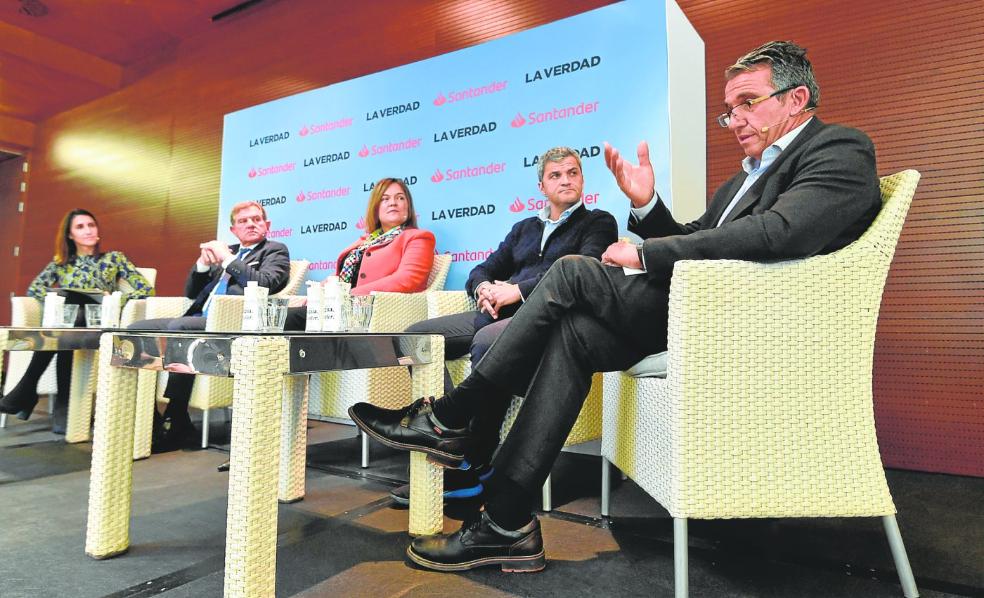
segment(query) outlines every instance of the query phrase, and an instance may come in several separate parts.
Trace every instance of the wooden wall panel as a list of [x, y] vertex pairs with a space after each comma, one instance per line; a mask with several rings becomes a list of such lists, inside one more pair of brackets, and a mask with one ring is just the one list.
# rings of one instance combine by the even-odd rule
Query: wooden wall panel
[[[980, 397], [984, 386], [984, 264], [984, 210], [984, 109], [979, 99], [984, 95], [984, 5], [979, 0], [915, 1], [904, 3], [816, 0], [806, 3], [751, 0], [680, 0], [680, 5], [705, 41], [708, 97], [708, 189], [712, 190], [737, 170], [741, 152], [731, 136], [711, 121], [722, 105], [723, 69], [747, 49], [770, 39], [792, 39], [808, 47], [823, 91], [819, 117], [866, 130], [877, 144], [880, 174], [916, 167], [924, 174], [888, 282], [879, 325], [874, 391], [881, 446], [886, 465], [984, 476], [984, 411]], [[46, 244], [59, 213], [80, 204], [99, 213], [108, 244], [123, 250], [139, 263], [157, 265], [162, 293], [176, 294], [195, 255], [195, 242], [214, 236], [223, 113], [476, 44], [610, 3], [605, 0], [573, 0], [562, 3], [539, 0], [381, 0], [357, 3], [271, 0], [240, 16], [214, 25], [207, 33], [165, 50], [170, 61], [126, 89], [41, 123], [37, 134], [32, 188], [28, 198], [27, 249], [18, 285], [22, 289], [51, 253]]]
[[[550, 4], [533, 0], [488, 2], [417, 0], [385, 0], [357, 3], [293, 0], [289, 3], [270, 0], [241, 15], [215, 24], [211, 30], [165, 51], [173, 59], [137, 82], [113, 94], [46, 120], [39, 126], [36, 140], [35, 183], [28, 198], [27, 239], [49, 238], [59, 215], [76, 205], [90, 208], [99, 218], [106, 247], [123, 250], [135, 263], [159, 267], [159, 291], [165, 294], [180, 294], [187, 271], [197, 254], [197, 242], [214, 238], [218, 199], [222, 120], [225, 113], [473, 45], [607, 4], [606, 0], [582, 0]], [[49, 257], [46, 242], [29, 242], [17, 286], [23, 290]]]
[[10, 324], [11, 320], [10, 302], [5, 299], [15, 293], [23, 293], [23, 289], [16, 287], [17, 273], [22, 258], [14, 256], [16, 247], [21, 245], [24, 214], [19, 211], [18, 205], [26, 195], [21, 190], [22, 185], [28, 182], [28, 174], [22, 169], [26, 159], [22, 156], [11, 157], [6, 154], [0, 154], [0, 221], [3, 225], [0, 229], [0, 254], [3, 266], [0, 270], [0, 297], [2, 301], [0, 311], [0, 326]]
[[875, 141], [880, 175], [915, 167], [923, 175], [900, 241], [882, 302], [876, 346], [874, 390], [876, 419], [884, 463], [893, 467], [984, 476], [984, 103], [984, 4], [978, 0], [890, 2], [821, 1], [765, 3], [743, 0], [681, 0], [680, 4], [705, 41], [708, 97], [708, 189], [713, 189], [734, 172], [742, 155], [730, 135], [709, 120], [722, 106], [723, 70], [746, 50], [770, 39], [790, 39], [808, 47], [821, 88], [820, 118], [864, 129]]

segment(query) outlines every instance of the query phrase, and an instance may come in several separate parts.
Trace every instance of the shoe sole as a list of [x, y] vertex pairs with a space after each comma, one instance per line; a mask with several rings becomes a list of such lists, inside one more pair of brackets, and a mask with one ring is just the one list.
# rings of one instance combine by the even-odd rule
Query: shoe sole
[[423, 452], [427, 455], [428, 460], [440, 466], [458, 469], [466, 460], [463, 455], [456, 455], [437, 450], [429, 447], [425, 447], [417, 445], [410, 445], [394, 441], [379, 434], [368, 428], [365, 423], [354, 414], [351, 406], [348, 410], [348, 414], [350, 418], [364, 432], [374, 439], [388, 447], [400, 450]]
[[[480, 484], [476, 486], [443, 492], [443, 498], [445, 502], [457, 500], [467, 500], [481, 496], [484, 491], [484, 486]], [[409, 498], [407, 498], [391, 493], [390, 496], [396, 504], [403, 506], [409, 506], [410, 503]]]
[[414, 552], [411, 545], [407, 550], [407, 555], [410, 560], [422, 567], [438, 571], [447, 572], [463, 571], [485, 566], [500, 566], [502, 571], [506, 573], [535, 573], [543, 570], [546, 566], [545, 555], [543, 551], [535, 555], [519, 557], [488, 557], [462, 563], [451, 564], [434, 562], [424, 558]]

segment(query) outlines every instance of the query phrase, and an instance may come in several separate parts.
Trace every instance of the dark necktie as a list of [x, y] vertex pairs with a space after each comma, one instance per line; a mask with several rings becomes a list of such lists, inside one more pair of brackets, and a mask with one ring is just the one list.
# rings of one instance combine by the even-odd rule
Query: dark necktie
[[[217, 295], [223, 295], [227, 294], [228, 286], [231, 276], [226, 270], [222, 275], [210, 295], [203, 308], [203, 316], [207, 316], [208, 311], [213, 297]], [[242, 259], [253, 248], [247, 248], [240, 248], [236, 255], [235, 259], [238, 260]]]

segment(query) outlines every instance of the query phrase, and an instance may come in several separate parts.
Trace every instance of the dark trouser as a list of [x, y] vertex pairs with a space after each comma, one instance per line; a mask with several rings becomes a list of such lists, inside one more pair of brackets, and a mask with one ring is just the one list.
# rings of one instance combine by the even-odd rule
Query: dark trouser
[[[168, 398], [169, 402], [165, 413], [169, 415], [187, 411], [195, 376], [191, 374], [182, 374], [171, 372], [168, 377], [168, 382], [163, 395]], [[176, 318], [163, 318], [138, 321], [127, 327], [132, 330], [153, 330], [176, 331], [204, 330], [206, 326], [206, 318], [202, 316], [184, 316]]]
[[[424, 320], [407, 327], [406, 332], [422, 334], [439, 334], [445, 337], [445, 360], [452, 360], [469, 354], [473, 370], [512, 318], [505, 318], [476, 330], [475, 321], [478, 312], [472, 311]], [[480, 465], [489, 463], [498, 445], [500, 429], [511, 399], [509, 393], [500, 393], [500, 395], [485, 402], [475, 415], [475, 429], [480, 438], [474, 453], [466, 456], [473, 464]], [[445, 367], [444, 394], [450, 393], [454, 386], [447, 369]]]
[[[496, 400], [501, 390], [526, 397], [510, 433], [494, 459], [495, 470], [531, 496], [541, 488], [575, 421], [589, 390], [593, 372], [624, 370], [645, 356], [666, 349], [669, 281], [651, 281], [646, 275], [626, 276], [621, 268], [603, 266], [597, 259], [568, 255], [554, 264], [475, 369], [472, 376], [440, 408], [477, 414], [477, 403]], [[488, 392], [491, 387], [498, 387], [500, 391]]]
[[302, 331], [305, 329], [306, 321], [306, 306], [299, 307], [288, 307], [287, 316], [285, 322], [285, 330], [290, 331]]

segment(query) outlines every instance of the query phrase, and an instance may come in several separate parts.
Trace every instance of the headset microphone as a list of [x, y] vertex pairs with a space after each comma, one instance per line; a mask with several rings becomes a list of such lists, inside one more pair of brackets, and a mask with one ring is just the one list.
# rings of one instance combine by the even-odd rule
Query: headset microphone
[[799, 113], [790, 115], [778, 121], [768, 125], [762, 127], [759, 132], [763, 134], [767, 133], [771, 128], [775, 127], [804, 112], [812, 112], [816, 107], [811, 107], [805, 109]]
[[760, 129], [760, 133], [763, 134], [767, 133], [770, 129], [783, 123], [790, 119], [793, 116], [789, 116], [769, 125], [764, 126]]

